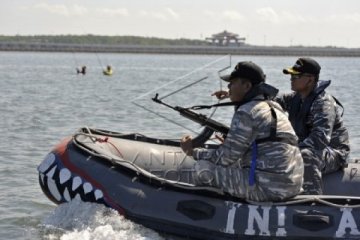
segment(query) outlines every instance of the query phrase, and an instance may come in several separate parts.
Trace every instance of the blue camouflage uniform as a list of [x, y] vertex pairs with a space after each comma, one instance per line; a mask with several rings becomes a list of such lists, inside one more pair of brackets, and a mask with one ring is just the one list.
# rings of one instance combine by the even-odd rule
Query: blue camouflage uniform
[[299, 145], [304, 162], [305, 169], [304, 176], [304, 183], [303, 187], [306, 194], [322, 194], [322, 175], [336, 171], [346, 164], [346, 161], [350, 151], [348, 132], [343, 123], [342, 116], [343, 110], [338, 101], [324, 90], [330, 85], [330, 81], [323, 81], [319, 80], [317, 86], [309, 96], [303, 100], [295, 92], [277, 97], [276, 100], [289, 114], [289, 119], [299, 139]]
[[[218, 149], [210, 149], [198, 148], [194, 149], [193, 156], [196, 160], [194, 177], [195, 181], [198, 185], [208, 185], [219, 188], [231, 195], [253, 201], [280, 201], [294, 196], [300, 193], [302, 188], [304, 167], [300, 151], [297, 145], [297, 137], [287, 117], [278, 104], [272, 101], [264, 101], [264, 96], [258, 95], [248, 102], [238, 107], [234, 114], [229, 132], [223, 144]], [[276, 115], [275, 130], [277, 139], [286, 139], [286, 141], [278, 141], [273, 139], [270, 141], [260, 141], [269, 137], [274, 129], [271, 124], [274, 124], [274, 115]], [[256, 150], [256, 158], [254, 171], [252, 172], [251, 167], [254, 151]], [[254, 141], [259, 142], [255, 146]]]

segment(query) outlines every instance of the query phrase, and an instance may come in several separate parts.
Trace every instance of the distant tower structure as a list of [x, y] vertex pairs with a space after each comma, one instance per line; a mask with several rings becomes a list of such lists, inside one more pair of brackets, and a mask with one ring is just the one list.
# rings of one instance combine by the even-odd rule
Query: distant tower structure
[[243, 37], [240, 38], [238, 34], [232, 33], [225, 30], [224, 31], [216, 34], [214, 34], [210, 37], [207, 37], [205, 40], [212, 45], [221, 46], [238, 46], [245, 45], [245, 38]]

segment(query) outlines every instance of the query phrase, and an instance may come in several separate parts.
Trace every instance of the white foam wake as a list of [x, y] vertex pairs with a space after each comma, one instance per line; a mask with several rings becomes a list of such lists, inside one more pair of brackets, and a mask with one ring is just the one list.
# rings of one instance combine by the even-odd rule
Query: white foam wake
[[114, 210], [107, 208], [103, 205], [92, 203], [85, 203], [77, 199], [71, 200], [71, 202], [59, 205], [50, 216], [46, 217], [43, 221], [43, 238], [52, 240], [56, 239], [65, 240], [117, 240], [162, 240], [164, 239], [157, 233], [140, 225], [134, 223], [126, 219], [120, 215]]

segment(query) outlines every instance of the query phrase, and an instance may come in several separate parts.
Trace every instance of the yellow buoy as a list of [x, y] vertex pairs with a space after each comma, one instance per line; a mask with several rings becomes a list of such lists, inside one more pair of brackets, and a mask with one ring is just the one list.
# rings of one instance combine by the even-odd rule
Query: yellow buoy
[[111, 76], [113, 73], [113, 72], [112, 68], [109, 64], [105, 70], [103, 70], [103, 74], [107, 76]]

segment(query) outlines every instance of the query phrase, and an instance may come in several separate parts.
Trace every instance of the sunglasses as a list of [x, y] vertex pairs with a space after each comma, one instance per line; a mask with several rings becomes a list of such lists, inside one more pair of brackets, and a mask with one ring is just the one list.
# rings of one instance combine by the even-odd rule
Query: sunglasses
[[314, 75], [308, 74], [296, 74], [298, 75], [292, 74], [290, 79], [293, 80], [294, 80], [304, 77], [311, 77]]

